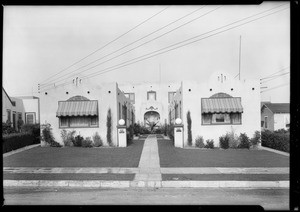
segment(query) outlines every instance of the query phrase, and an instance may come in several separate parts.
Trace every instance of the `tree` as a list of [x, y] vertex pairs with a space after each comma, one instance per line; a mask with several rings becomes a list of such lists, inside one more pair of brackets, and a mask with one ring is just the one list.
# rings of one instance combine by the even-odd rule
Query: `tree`
[[192, 122], [190, 114], [190, 111], [188, 111], [187, 114], [187, 121], [188, 135], [188, 145], [191, 146], [192, 144], [192, 132], [191, 130]]
[[109, 107], [107, 115], [107, 124], [106, 122], [107, 130], [107, 136], [106, 134], [107, 141], [110, 147], [112, 144], [112, 137], [111, 132], [112, 122], [111, 124], [112, 120], [111, 114], [111, 110]]

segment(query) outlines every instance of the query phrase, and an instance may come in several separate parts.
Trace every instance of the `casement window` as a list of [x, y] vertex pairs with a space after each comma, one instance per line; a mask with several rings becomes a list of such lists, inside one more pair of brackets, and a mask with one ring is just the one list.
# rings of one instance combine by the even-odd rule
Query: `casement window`
[[135, 104], [135, 94], [133, 93], [127, 93], [123, 94], [129, 99], [130, 99], [130, 102], [134, 104]]
[[25, 120], [26, 124], [35, 124], [35, 112], [31, 112], [29, 113], [25, 113]]
[[242, 116], [243, 108], [241, 104], [241, 98], [235, 98], [230, 96], [226, 94], [225, 96], [219, 97], [221, 96], [216, 94], [209, 98], [205, 98], [201, 99], [202, 115], [202, 125], [227, 125], [242, 124]]
[[70, 98], [75, 100], [59, 101], [58, 104], [58, 109], [56, 113], [56, 115], [59, 119], [59, 128], [90, 128], [97, 127], [99, 126], [98, 109], [98, 101], [91, 101], [87, 99], [82, 97], [83, 100], [81, 100], [77, 97], [76, 99], [74, 97]]
[[147, 100], [156, 100], [156, 92], [154, 91], [148, 91], [147, 94]]

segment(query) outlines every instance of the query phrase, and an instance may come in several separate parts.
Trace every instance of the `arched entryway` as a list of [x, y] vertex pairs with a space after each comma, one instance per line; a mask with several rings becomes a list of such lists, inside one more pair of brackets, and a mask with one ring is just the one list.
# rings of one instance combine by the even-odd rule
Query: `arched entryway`
[[149, 111], [144, 114], [144, 122], [146, 127], [152, 132], [158, 127], [160, 119], [160, 114], [158, 112], [154, 111]]

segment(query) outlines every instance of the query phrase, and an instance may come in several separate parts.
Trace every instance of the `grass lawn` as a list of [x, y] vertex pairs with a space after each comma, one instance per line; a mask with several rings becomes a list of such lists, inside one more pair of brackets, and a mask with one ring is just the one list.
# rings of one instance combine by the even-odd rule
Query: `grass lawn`
[[34, 148], [3, 158], [3, 166], [6, 167], [138, 167], [139, 162], [144, 142], [143, 140], [136, 140], [126, 147], [104, 148], [94, 148], [72, 147], [66, 147], [62, 148], [54, 147], [38, 147]]
[[178, 148], [174, 147], [173, 142], [169, 140], [159, 140], [158, 145], [160, 161], [160, 166], [163, 167], [289, 167], [289, 157], [281, 155], [271, 152], [264, 150], [233, 149], [222, 150], [218, 149], [186, 149]]
[[289, 175], [287, 174], [162, 174], [162, 180], [165, 181], [177, 181], [175, 180], [183, 181], [187, 180], [186, 181], [190, 180], [195, 181], [229, 181], [227, 180], [234, 181], [276, 181], [281, 180], [279, 181], [285, 180], [289, 180]]

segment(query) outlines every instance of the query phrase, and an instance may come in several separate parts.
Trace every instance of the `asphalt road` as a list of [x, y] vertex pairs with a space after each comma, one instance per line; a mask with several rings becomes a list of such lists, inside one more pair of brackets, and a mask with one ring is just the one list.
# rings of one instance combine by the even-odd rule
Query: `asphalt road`
[[4, 189], [4, 205], [260, 205], [266, 210], [289, 210], [289, 189], [227, 189], [215, 188], [211, 189], [187, 188], [159, 188], [155, 189], [139, 188], [117, 189], [107, 188], [109, 189], [81, 188], [46, 188], [6, 187]]

